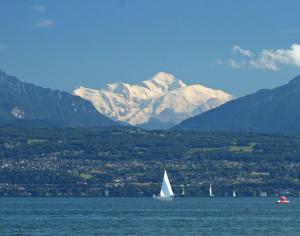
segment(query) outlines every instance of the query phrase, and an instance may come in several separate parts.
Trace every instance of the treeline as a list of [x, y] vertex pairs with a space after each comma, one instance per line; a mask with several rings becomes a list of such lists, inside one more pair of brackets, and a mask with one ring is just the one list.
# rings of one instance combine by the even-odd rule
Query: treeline
[[218, 196], [230, 195], [234, 189], [240, 196], [256, 196], [265, 192], [269, 195], [285, 193], [292, 195], [298, 195], [300, 191], [300, 137], [296, 136], [244, 133], [231, 133], [213, 132], [207, 133], [172, 131], [147, 131], [137, 128], [126, 127], [96, 128], [56, 128], [48, 129], [42, 128], [28, 129], [9, 127], [1, 127], [0, 132], [0, 195], [13, 196], [103, 196], [106, 191], [113, 196], [134, 196], [151, 195], [159, 190], [163, 169], [167, 168], [172, 184], [177, 192], [181, 192], [181, 185], [185, 186], [187, 195], [194, 196], [206, 196], [210, 182]]

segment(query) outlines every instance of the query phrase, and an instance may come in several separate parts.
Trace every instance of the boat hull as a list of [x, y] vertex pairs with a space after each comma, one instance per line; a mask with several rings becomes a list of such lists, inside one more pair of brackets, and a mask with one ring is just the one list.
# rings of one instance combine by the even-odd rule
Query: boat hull
[[281, 200], [277, 201], [274, 203], [281, 204], [287, 204], [291, 202], [289, 201], [279, 201]]
[[283, 196], [282, 195], [278, 201], [276, 201], [276, 203], [281, 204], [288, 204], [290, 201], [286, 198], [288, 197]]
[[166, 197], [158, 196], [154, 195], [153, 198], [153, 199], [158, 200], [165, 201], [169, 201], [173, 200], [174, 197]]

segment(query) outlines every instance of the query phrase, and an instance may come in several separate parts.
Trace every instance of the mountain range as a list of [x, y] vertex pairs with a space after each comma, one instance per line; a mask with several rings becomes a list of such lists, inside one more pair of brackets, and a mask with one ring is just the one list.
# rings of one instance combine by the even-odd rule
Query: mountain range
[[233, 96], [220, 90], [215, 90], [199, 85], [186, 85], [183, 81], [176, 79], [173, 75], [161, 72], [155, 75], [152, 79], [144, 81], [136, 85], [119, 82], [107, 85], [106, 88], [97, 90], [81, 87], [75, 90], [73, 95], [69, 93], [50, 89], [23, 82], [14, 77], [0, 71], [0, 125], [12, 124], [32, 127], [85, 127], [108, 126], [119, 126], [121, 122], [151, 129], [158, 129], [167, 128], [175, 124], [174, 130], [211, 131], [246, 132], [271, 133], [300, 133], [300, 76], [296, 77], [287, 84], [273, 89], [264, 89], [252, 94], [233, 99]]
[[28, 83], [22, 82], [15, 77], [0, 71], [0, 125], [11, 124], [45, 127], [51, 126], [80, 127], [116, 125], [116, 123], [98, 112], [89, 101], [87, 101], [77, 96], [74, 96], [68, 93], [44, 88]]
[[190, 117], [194, 116], [219, 106], [233, 98], [233, 96], [220, 90], [214, 90], [197, 84], [193, 85], [187, 85], [181, 80], [177, 79], [171, 74], [160, 72], [151, 79], [147, 80], [135, 85], [119, 82], [108, 84], [104, 89], [95, 89], [80, 87], [74, 90], [73, 94], [81, 97], [91, 102], [98, 111], [103, 114], [116, 121], [120, 121], [144, 128], [151, 129], [166, 129], [171, 127]]
[[178, 130], [212, 131], [241, 131], [267, 133], [300, 133], [300, 77], [299, 75], [287, 84], [273, 89], [267, 89], [261, 90], [254, 94], [248, 95], [231, 101], [217, 108], [192, 118], [186, 120], [174, 128]]

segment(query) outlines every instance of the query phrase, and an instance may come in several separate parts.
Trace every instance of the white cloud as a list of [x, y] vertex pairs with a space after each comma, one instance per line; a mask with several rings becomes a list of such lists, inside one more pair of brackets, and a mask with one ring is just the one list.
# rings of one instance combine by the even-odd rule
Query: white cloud
[[253, 68], [260, 69], [276, 71], [280, 69], [279, 68], [276, 63], [272, 61], [265, 58], [260, 58], [256, 60], [253, 60], [249, 61], [247, 65], [248, 65], [249, 68]]
[[0, 51], [3, 50], [5, 50], [8, 46], [5, 44], [0, 44]]
[[48, 28], [54, 26], [54, 21], [50, 19], [41, 19], [36, 23], [36, 27], [39, 28]]
[[254, 56], [253, 55], [252, 51], [248, 50], [249, 49], [244, 49], [237, 45], [235, 45], [232, 50], [233, 50], [234, 53], [239, 53], [244, 56], [250, 57]]
[[46, 9], [46, 7], [42, 5], [34, 5], [36, 6], [32, 6], [32, 8], [34, 11], [43, 14], [41, 13], [45, 13]]
[[228, 63], [232, 68], [239, 69], [241, 66], [242, 68], [242, 63], [236, 62], [236, 61], [232, 59], [228, 59]]
[[233, 68], [238, 69], [243, 67], [260, 69], [276, 71], [280, 69], [280, 66], [285, 65], [290, 65], [300, 67], [300, 44], [293, 44], [290, 48], [284, 49], [276, 49], [268, 50], [264, 49], [255, 56], [250, 50], [243, 49], [238, 46], [234, 46], [233, 49], [234, 52], [239, 52], [243, 56], [247, 58], [241, 62], [236, 60], [230, 59], [228, 61], [229, 66]]
[[279, 64], [287, 64], [294, 65], [300, 67], [300, 44], [293, 44], [289, 49], [285, 49], [269, 50], [263, 50], [261, 54], [261, 57], [271, 61], [275, 62]]

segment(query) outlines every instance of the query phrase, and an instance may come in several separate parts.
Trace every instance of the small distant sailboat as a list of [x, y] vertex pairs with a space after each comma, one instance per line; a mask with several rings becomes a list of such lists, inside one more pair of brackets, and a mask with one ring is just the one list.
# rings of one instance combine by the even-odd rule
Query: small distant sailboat
[[287, 204], [291, 202], [286, 198], [288, 197], [282, 196], [281, 196], [279, 200], [274, 203], [283, 204]]
[[236, 197], [236, 193], [234, 189], [232, 196], [235, 197]]
[[210, 183], [209, 193], [209, 197], [214, 197], [214, 195], [212, 191], [212, 187]]
[[182, 185], [182, 190], [181, 197], [185, 197], [185, 192], [184, 185]]
[[172, 200], [174, 196], [170, 182], [168, 177], [167, 172], [168, 171], [164, 170], [164, 175], [162, 184], [160, 194], [158, 195], [153, 194], [153, 198], [161, 200]]

